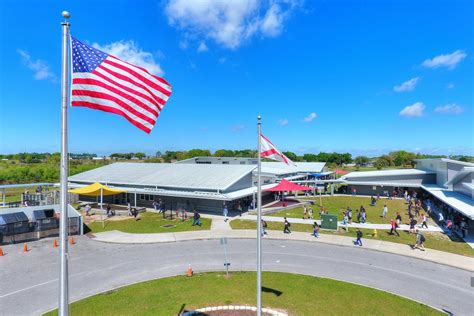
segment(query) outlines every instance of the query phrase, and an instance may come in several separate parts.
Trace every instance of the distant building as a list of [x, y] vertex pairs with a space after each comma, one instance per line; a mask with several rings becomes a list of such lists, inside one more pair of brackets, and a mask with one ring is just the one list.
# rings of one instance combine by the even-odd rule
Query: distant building
[[[153, 201], [161, 199], [168, 209], [184, 208], [188, 210], [195, 208], [201, 210], [222, 212], [223, 202], [232, 207], [240, 204], [244, 209], [250, 205], [256, 192], [256, 159], [248, 158], [231, 158], [200, 157], [173, 163], [134, 163], [118, 162], [69, 177], [70, 187], [80, 187], [96, 182], [127, 191], [127, 193], [112, 197], [106, 197], [104, 202], [119, 204], [131, 203], [132, 205], [152, 207]], [[283, 163], [273, 162], [263, 162], [262, 167], [262, 181], [266, 186], [270, 186], [282, 179], [300, 179], [305, 178], [310, 174], [322, 172], [324, 168], [325, 163], [298, 163], [294, 166], [289, 166]], [[91, 200], [86, 197], [80, 197], [81, 200]]]

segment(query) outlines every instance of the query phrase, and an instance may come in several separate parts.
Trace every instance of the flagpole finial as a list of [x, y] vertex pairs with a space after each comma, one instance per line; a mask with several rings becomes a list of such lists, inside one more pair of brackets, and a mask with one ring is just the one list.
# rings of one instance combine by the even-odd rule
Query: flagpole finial
[[69, 19], [70, 17], [70, 13], [67, 11], [62, 11], [62, 15], [65, 19]]
[[261, 115], [258, 115], [257, 119], [260, 121], [262, 119]]

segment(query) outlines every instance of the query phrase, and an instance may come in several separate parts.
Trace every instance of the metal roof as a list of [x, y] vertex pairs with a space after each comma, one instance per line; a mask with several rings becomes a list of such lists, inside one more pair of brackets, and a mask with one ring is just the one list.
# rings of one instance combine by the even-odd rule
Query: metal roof
[[452, 191], [448, 191], [448, 190], [442, 187], [435, 185], [422, 185], [421, 187], [440, 200], [463, 214], [468, 217], [472, 220], [474, 220], [474, 201], [467, 196], [457, 192]]
[[456, 164], [467, 166], [474, 167], [474, 163], [461, 161], [447, 158], [426, 158], [422, 159], [415, 159], [415, 161], [439, 161]]
[[446, 182], [445, 186], [452, 185], [450, 184], [455, 184], [466, 176], [471, 173], [474, 173], [474, 167], [465, 167], [459, 171], [453, 178]]
[[268, 174], [281, 175], [297, 173], [319, 173], [324, 169], [325, 163], [317, 162], [297, 162], [295, 166], [286, 164], [282, 162], [262, 162], [262, 173]]
[[225, 190], [250, 173], [257, 167], [253, 165], [229, 165], [207, 164], [179, 164], [157, 163], [134, 163], [118, 162], [69, 177], [70, 182], [88, 183], [97, 182], [109, 185], [143, 186], [167, 188], [191, 189], [198, 190]]
[[51, 183], [28, 183], [26, 184], [14, 184], [0, 185], [0, 189], [5, 189], [18, 188], [27, 187], [44, 186], [52, 186], [55, 184]]
[[426, 171], [418, 169], [394, 169], [390, 170], [385, 170], [369, 171], [351, 172], [340, 178], [344, 180], [349, 180], [355, 178], [377, 177], [392, 176], [398, 176], [415, 175], [434, 174], [435, 172], [430, 171]]

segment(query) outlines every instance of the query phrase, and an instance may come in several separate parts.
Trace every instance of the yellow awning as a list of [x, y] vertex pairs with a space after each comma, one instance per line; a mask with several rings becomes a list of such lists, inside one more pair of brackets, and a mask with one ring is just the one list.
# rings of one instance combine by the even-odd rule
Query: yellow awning
[[96, 182], [88, 186], [80, 188], [74, 189], [67, 191], [70, 193], [81, 195], [90, 196], [107, 196], [114, 195], [126, 192], [125, 190], [121, 190], [113, 189]]

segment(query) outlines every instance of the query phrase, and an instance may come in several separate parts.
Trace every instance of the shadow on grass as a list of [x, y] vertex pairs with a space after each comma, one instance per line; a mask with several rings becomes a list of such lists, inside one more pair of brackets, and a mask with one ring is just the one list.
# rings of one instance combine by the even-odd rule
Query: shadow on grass
[[264, 287], [262, 287], [262, 292], [269, 293], [271, 293], [278, 297], [282, 295], [284, 293], [280, 291], [275, 289]]

